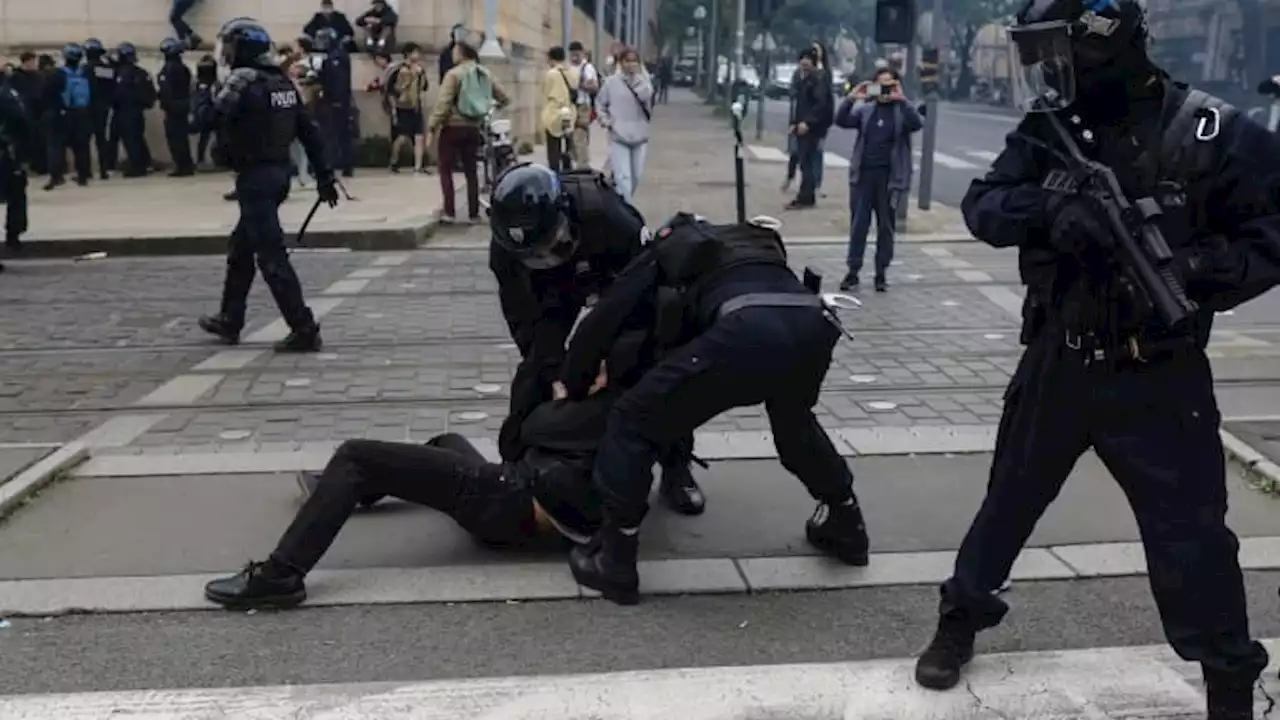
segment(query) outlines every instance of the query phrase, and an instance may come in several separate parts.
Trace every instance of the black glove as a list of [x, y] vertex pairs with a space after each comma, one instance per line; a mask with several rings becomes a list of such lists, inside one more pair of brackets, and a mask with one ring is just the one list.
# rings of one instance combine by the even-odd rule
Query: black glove
[[1050, 242], [1057, 251], [1063, 254], [1078, 255], [1099, 238], [1109, 232], [1099, 221], [1099, 209], [1086, 199], [1080, 196], [1055, 194], [1046, 205], [1048, 220]]
[[318, 182], [317, 189], [320, 200], [331, 208], [336, 207], [339, 201], [339, 196], [336, 182], [336, 178], [331, 175]]

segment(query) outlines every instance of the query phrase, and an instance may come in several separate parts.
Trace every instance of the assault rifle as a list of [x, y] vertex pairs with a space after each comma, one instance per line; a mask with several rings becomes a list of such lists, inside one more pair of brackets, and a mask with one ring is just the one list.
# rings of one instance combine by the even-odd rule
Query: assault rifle
[[1163, 213], [1155, 198], [1146, 197], [1130, 202], [1110, 166], [1085, 158], [1071, 134], [1054, 113], [1046, 113], [1047, 117], [1069, 153], [1070, 175], [1079, 181], [1078, 190], [1085, 196], [1091, 198], [1103, 212], [1109, 233], [1097, 241], [1116, 255], [1130, 281], [1143, 299], [1167, 327], [1176, 328], [1198, 310], [1196, 303], [1187, 297], [1185, 289], [1173, 265], [1174, 256], [1157, 223]]

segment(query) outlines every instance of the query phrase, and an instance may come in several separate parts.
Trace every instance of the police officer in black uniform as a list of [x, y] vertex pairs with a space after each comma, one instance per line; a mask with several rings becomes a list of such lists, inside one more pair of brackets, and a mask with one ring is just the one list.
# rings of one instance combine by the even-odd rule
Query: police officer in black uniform
[[189, 134], [192, 96], [192, 74], [183, 61], [182, 56], [186, 48], [185, 43], [175, 38], [167, 38], [161, 44], [161, 51], [165, 61], [157, 77], [158, 98], [163, 113], [164, 133], [174, 168], [169, 174], [170, 178], [194, 175], [194, 165], [191, 154]]
[[[1023, 335], [1027, 348], [1006, 392], [987, 495], [959, 550], [953, 576], [941, 588], [940, 620], [935, 637], [917, 663], [917, 682], [935, 690], [953, 687], [974, 651], [975, 634], [1000, 622], [1008, 608], [993, 592], [1005, 579], [1033, 529], [1081, 454], [1091, 447], [1112, 472], [1131, 502], [1144, 543], [1149, 577], [1167, 639], [1183, 659], [1201, 663], [1208, 691], [1211, 720], [1252, 718], [1252, 685], [1269, 660], [1262, 646], [1250, 638], [1237, 539], [1225, 524], [1227, 501], [1218, 414], [1206, 347], [1214, 314], [1249, 300], [1280, 283], [1280, 141], [1221, 101], [1170, 80], [1147, 56], [1147, 26], [1140, 0], [1033, 0], [1022, 8], [1010, 33], [1019, 58], [1016, 88], [1027, 114], [986, 176], [973, 183], [961, 206], [973, 235], [995, 247], [1019, 247], [1019, 269], [1027, 289]], [[1188, 322], [1168, 324], [1152, 311], [1107, 246], [1114, 235], [1100, 206], [1068, 172], [1065, 138], [1071, 138], [1085, 156], [1112, 168], [1124, 193], [1133, 203], [1151, 197], [1164, 211], [1156, 220], [1173, 251], [1174, 273], [1198, 308]]]
[[[526, 163], [512, 167], [497, 180], [492, 196], [490, 266], [499, 284], [501, 308], [522, 358], [512, 382], [510, 411], [499, 436], [499, 448], [504, 458], [513, 457], [514, 436], [523, 417], [549, 397], [564, 357], [566, 343], [583, 308], [606, 287], [640, 251], [645, 222], [639, 212], [621, 198], [600, 173], [587, 169], [557, 174], [544, 166]], [[695, 516], [705, 510], [705, 498], [689, 468], [693, 450], [691, 430], [663, 447], [660, 496], [674, 511]]]
[[595, 481], [602, 500], [605, 523], [592, 545], [574, 550], [569, 562], [576, 581], [623, 605], [638, 602], [637, 530], [645, 515], [651, 468], [659, 449], [731, 408], [765, 404], [781, 465], [798, 477], [819, 503], [805, 530], [811, 544], [850, 565], [868, 564], [868, 537], [853, 487], [853, 474], [812, 412], [841, 331], [820, 298], [788, 269], [786, 252], [776, 230], [751, 224], [718, 226], [682, 213], [658, 231], [652, 243], [608, 288], [574, 334], [561, 372], [561, 393], [571, 400], [584, 396], [587, 367], [598, 363], [623, 321], [650, 299], [656, 306], [657, 336], [673, 349], [615, 404], [596, 458]]
[[0, 195], [6, 204], [5, 217], [5, 246], [11, 252], [21, 251], [20, 235], [27, 230], [28, 222], [27, 174], [25, 167], [31, 147], [30, 138], [31, 120], [19, 94], [11, 85], [10, 79], [6, 78], [0, 86]]
[[351, 131], [352, 87], [350, 56], [335, 29], [326, 27], [320, 29], [312, 40], [314, 52], [324, 53], [324, 61], [318, 74], [321, 86], [320, 111], [318, 121], [328, 142], [328, 150], [335, 166], [346, 177], [353, 176], [353, 140]]
[[86, 58], [85, 63], [91, 82], [90, 129], [95, 149], [97, 153], [100, 179], [107, 180], [115, 168], [117, 153], [117, 145], [110, 134], [110, 119], [113, 99], [115, 91], [115, 68], [102, 43], [98, 38], [88, 38], [83, 45]]
[[319, 130], [304, 108], [295, 85], [278, 66], [269, 34], [259, 23], [244, 17], [226, 23], [219, 34], [223, 59], [233, 70], [211, 106], [200, 110], [199, 115], [212, 118], [221, 131], [232, 170], [236, 171], [236, 199], [240, 208], [240, 219], [232, 234], [220, 314], [200, 318], [200, 327], [229, 344], [237, 344], [245, 321], [247, 296], [254, 278], [254, 260], [292, 332], [275, 346], [278, 352], [317, 352], [321, 347], [319, 327], [302, 294], [302, 289], [285, 247], [277, 208], [287, 196], [291, 180], [290, 145], [296, 138], [303, 144], [316, 176], [320, 200], [332, 207], [338, 203], [337, 184], [325, 157]]
[[112, 116], [115, 135], [123, 145], [129, 162], [124, 177], [144, 177], [151, 168], [152, 157], [145, 135], [145, 111], [155, 106], [157, 93], [149, 73], [137, 65], [137, 51], [134, 43], [124, 42], [117, 47], [116, 81]]

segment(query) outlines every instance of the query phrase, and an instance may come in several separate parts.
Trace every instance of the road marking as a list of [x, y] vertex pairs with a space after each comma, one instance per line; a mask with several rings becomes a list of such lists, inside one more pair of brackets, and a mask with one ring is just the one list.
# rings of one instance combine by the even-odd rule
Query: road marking
[[1005, 286], [981, 286], [976, 289], [992, 302], [1013, 316], [1021, 318], [1022, 314], [1023, 296]]
[[[1162, 645], [979, 655], [966, 667], [963, 688], [947, 692], [924, 690], [911, 681], [915, 658], [882, 659], [848, 663], [765, 665], [647, 670], [612, 673], [401, 682], [142, 690], [90, 693], [16, 695], [0, 698], [0, 716], [15, 718], [58, 718], [62, 720], [99, 720], [106, 717], [158, 718], [197, 717], [208, 720], [324, 718], [328, 720], [455, 720], [459, 718], [487, 718], [491, 720], [536, 720], [544, 718], [608, 718], [612, 720], [723, 720], [727, 718], [801, 718], [970, 720], [980, 717], [1035, 718], [1093, 718], [1132, 717], [1137, 707], [1143, 717], [1201, 717], [1206, 701], [1193, 668]], [[1263, 642], [1274, 659], [1278, 643], [1269, 639]], [[1274, 676], [1274, 666], [1264, 672], [1264, 679]]]
[[953, 256], [952, 252], [948, 248], [932, 247], [921, 247], [921, 252], [933, 258], [949, 258]]
[[[271, 343], [282, 339], [291, 331], [285, 320], [281, 318], [273, 321], [244, 339], [245, 343]], [[314, 316], [318, 320], [329, 313], [343, 302], [344, 298], [330, 297], [322, 297], [312, 300], [309, 304]]]
[[1000, 154], [992, 151], [962, 148], [961, 151], [965, 154], [983, 161], [984, 162], [989, 164], [994, 162]]
[[[642, 560], [639, 564], [642, 591], [650, 595], [691, 594], [740, 594], [775, 591], [935, 585], [944, 582], [954, 570], [955, 551], [873, 553], [868, 567], [851, 567], [825, 557], [811, 556]], [[508, 562], [497, 559], [492, 563], [427, 567], [391, 567], [318, 570], [308, 576], [309, 606], [335, 606], [571, 599], [595, 595], [576, 585], [563, 562]], [[219, 575], [204, 574], [0, 580], [0, 616], [51, 616], [73, 611], [102, 613], [206, 610], [217, 609], [203, 597], [203, 585]], [[1014, 581], [1064, 580], [1140, 576], [1147, 574], [1141, 543], [1095, 543], [1023, 549], [1009, 576]], [[1280, 537], [1241, 537], [1239, 560], [1244, 570], [1261, 571], [1280, 569]], [[16, 717], [5, 712], [0, 698], [0, 717]]]
[[849, 168], [850, 164], [849, 160], [835, 153], [829, 152], [824, 152], [824, 166], [828, 168]]
[[192, 368], [192, 372], [205, 372], [239, 370], [247, 367], [268, 352], [264, 349], [233, 349], [220, 351]]
[[371, 281], [368, 279], [344, 279], [335, 282], [321, 292], [325, 295], [353, 295], [358, 293], [365, 289]]
[[[390, 255], [384, 255], [374, 259], [370, 266], [377, 268], [398, 266], [403, 264], [409, 260], [410, 254], [392, 254]], [[357, 277], [353, 272], [352, 277]]]
[[934, 156], [935, 163], [951, 169], [964, 170], [971, 170], [982, 169], [980, 166], [965, 160], [940, 152], [935, 151]]
[[997, 114], [992, 114], [945, 109], [942, 114], [949, 115], [953, 115], [959, 117], [965, 117], [1016, 125], [1021, 121], [1021, 117]]
[[132, 404], [139, 407], [158, 406], [188, 405], [195, 402], [222, 381], [225, 376], [220, 374], [190, 374], [176, 376]]
[[774, 147], [758, 145], [747, 145], [746, 147], [755, 160], [773, 163], [781, 162], [783, 163], [788, 162], [789, 158], [787, 153]]
[[954, 271], [956, 276], [964, 282], [971, 283], [990, 283], [994, 282], [994, 278], [989, 274], [982, 271], [958, 269]]

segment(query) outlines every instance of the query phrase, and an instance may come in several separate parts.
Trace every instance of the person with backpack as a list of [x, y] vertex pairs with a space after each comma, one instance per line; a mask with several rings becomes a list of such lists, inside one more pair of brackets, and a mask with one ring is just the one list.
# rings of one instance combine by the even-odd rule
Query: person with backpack
[[85, 54], [83, 47], [77, 44], [69, 44], [63, 48], [63, 65], [48, 77], [45, 97], [49, 159], [49, 179], [44, 189], [51, 190], [65, 183], [66, 153], [69, 148], [74, 158], [77, 185], [87, 185], [91, 172], [89, 151], [91, 91], [90, 77], [83, 65]]
[[480, 128], [492, 108], [507, 105], [508, 97], [492, 76], [489, 70], [478, 63], [478, 52], [474, 47], [458, 40], [454, 46], [454, 66], [445, 75], [428, 124], [427, 146], [437, 141], [438, 165], [444, 205], [442, 222], [456, 222], [455, 193], [452, 171], [455, 162], [461, 162], [466, 182], [469, 221], [474, 222], [480, 219], [479, 184], [476, 162], [483, 142]]
[[113, 102], [113, 123], [115, 136], [124, 147], [128, 161], [123, 177], [141, 177], [146, 175], [151, 166], [152, 156], [145, 138], [145, 111], [154, 107], [157, 101], [157, 91], [149, 73], [137, 65], [137, 50], [134, 44], [125, 41], [117, 49], [117, 65], [115, 96]]
[[612, 75], [606, 80], [597, 97], [600, 123], [607, 130], [609, 139], [609, 157], [614, 183], [619, 193], [630, 202], [639, 184], [647, 154], [655, 93], [653, 86], [643, 72], [638, 51], [628, 48], [620, 54], [619, 63], [621, 71]]

